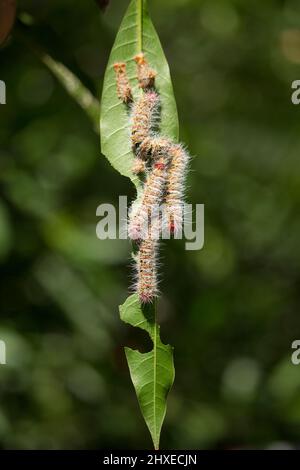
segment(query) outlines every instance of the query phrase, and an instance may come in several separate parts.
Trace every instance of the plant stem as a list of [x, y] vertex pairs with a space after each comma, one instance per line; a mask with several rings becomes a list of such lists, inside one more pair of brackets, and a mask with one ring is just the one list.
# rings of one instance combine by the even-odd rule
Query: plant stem
[[98, 134], [98, 120], [100, 105], [98, 101], [93, 95], [83, 84], [74, 73], [63, 64], [56, 61], [46, 53], [44, 53], [39, 55], [40, 59], [49, 69], [58, 80], [68, 93], [78, 104], [85, 112], [92, 121], [94, 125], [94, 129]]
[[[154, 397], [156, 397], [156, 382], [157, 362], [156, 354], [157, 348], [157, 336], [158, 332], [157, 317], [157, 299], [155, 299], [153, 309], [154, 307], [154, 330], [153, 341], [154, 361]], [[154, 425], [156, 441], [157, 441], [156, 430], [157, 429], [156, 420], [156, 401], [154, 398], [154, 414], [153, 412], [154, 420]], [[154, 445], [155, 450], [159, 450], [159, 443], [157, 442]]]
[[18, 39], [30, 49], [51, 72], [57, 79], [67, 92], [77, 103], [83, 110], [93, 123], [94, 132], [99, 133], [99, 118], [100, 104], [96, 97], [91, 92], [72, 71], [63, 64], [57, 61], [46, 52], [41, 46], [36, 44], [33, 38], [31, 38], [21, 21], [19, 20], [16, 26], [16, 30], [15, 34]]

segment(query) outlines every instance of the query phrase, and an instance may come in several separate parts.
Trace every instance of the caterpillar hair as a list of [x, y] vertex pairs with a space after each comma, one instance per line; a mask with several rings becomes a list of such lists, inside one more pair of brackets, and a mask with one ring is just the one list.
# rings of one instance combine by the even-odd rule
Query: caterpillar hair
[[166, 188], [166, 213], [170, 231], [172, 233], [176, 233], [181, 230], [183, 222], [184, 201], [185, 185], [185, 177], [189, 160], [189, 156], [181, 144], [173, 144], [169, 149], [170, 161], [170, 165]]
[[155, 80], [157, 74], [155, 70], [151, 69], [143, 53], [140, 53], [134, 57], [135, 62], [137, 63], [138, 75], [138, 79], [140, 88], [144, 89], [151, 88], [154, 86]]
[[126, 64], [122, 62], [120, 63], [115, 63], [114, 66], [113, 65], [116, 74], [117, 86], [117, 92], [119, 99], [121, 99], [125, 104], [129, 104], [132, 100], [132, 93], [126, 71]]
[[139, 175], [137, 174], [144, 173], [146, 170], [146, 161], [141, 159], [142, 158], [136, 157], [134, 160], [132, 168], [132, 171], [133, 173]]

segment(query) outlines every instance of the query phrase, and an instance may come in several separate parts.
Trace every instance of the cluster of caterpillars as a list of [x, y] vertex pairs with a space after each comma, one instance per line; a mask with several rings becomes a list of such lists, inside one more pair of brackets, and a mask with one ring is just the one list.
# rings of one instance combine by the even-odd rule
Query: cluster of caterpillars
[[[171, 139], [160, 135], [156, 130], [159, 123], [161, 102], [159, 95], [155, 88], [155, 81], [157, 72], [150, 67], [143, 53], [139, 53], [134, 59], [137, 65], [137, 77], [142, 93], [138, 100], [134, 100], [130, 84], [127, 76], [125, 63], [115, 63], [114, 68], [116, 75], [118, 97], [127, 107], [130, 112], [131, 126], [131, 139], [132, 149], [135, 156], [132, 170], [135, 174], [144, 176], [143, 190], [137, 201], [132, 205], [129, 220], [128, 229], [129, 237], [136, 242], [138, 249], [134, 258], [136, 265], [136, 278], [135, 289], [142, 303], [151, 303], [158, 293], [157, 268], [157, 261], [160, 237], [162, 229], [167, 227], [172, 235], [181, 231], [183, 222], [184, 198], [184, 182], [189, 158], [188, 154], [181, 144], [174, 143]], [[159, 209], [163, 205], [163, 215]]]

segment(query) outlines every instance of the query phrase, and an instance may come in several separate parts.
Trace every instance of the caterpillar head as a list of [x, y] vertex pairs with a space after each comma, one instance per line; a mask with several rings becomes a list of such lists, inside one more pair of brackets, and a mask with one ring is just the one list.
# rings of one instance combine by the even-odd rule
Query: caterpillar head
[[149, 67], [149, 65], [143, 53], [140, 53], [134, 57], [135, 62], [137, 63], [138, 71], [138, 76], [139, 84], [140, 88], [144, 89], [151, 88], [154, 86], [155, 79], [157, 75], [157, 72]]
[[120, 63], [115, 63], [113, 66], [114, 69], [117, 74], [122, 74], [126, 72], [126, 64], [123, 62], [118, 62]]

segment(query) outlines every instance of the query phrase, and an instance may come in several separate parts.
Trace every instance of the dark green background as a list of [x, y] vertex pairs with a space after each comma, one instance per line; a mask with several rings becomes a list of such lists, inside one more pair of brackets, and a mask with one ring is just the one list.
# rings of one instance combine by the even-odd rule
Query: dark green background
[[[151, 11], [171, 68], [180, 119], [181, 137], [194, 157], [188, 180], [188, 202], [205, 204], [205, 248], [199, 252], [185, 251], [183, 241], [168, 241], [163, 247], [160, 316], [163, 340], [175, 346], [176, 381], [170, 395], [161, 448], [257, 448], [297, 446], [300, 438], [300, 366], [291, 365], [291, 341], [300, 338], [299, 296], [300, 237], [300, 108], [291, 104], [291, 81], [300, 78], [300, 4], [298, 0], [243, 1], [239, 0], [149, 0]], [[17, 27], [8, 45], [0, 51], [0, 78], [7, 83], [7, 104], [0, 107], [0, 219], [1, 303], [0, 338], [7, 342], [7, 366], [0, 366], [0, 447], [24, 449], [151, 448], [150, 438], [140, 413], [124, 357], [123, 345], [147, 349], [151, 345], [141, 332], [120, 323], [117, 306], [125, 300], [130, 280], [130, 244], [126, 241], [99, 241], [96, 237], [96, 207], [103, 202], [117, 202], [119, 195], [135, 196], [130, 181], [116, 173], [99, 151], [99, 139], [87, 117], [19, 36]], [[19, 14], [28, 24], [28, 38], [70, 67], [93, 92], [99, 97], [106, 63], [118, 27], [128, 1], [114, 0], [103, 16], [93, 0], [20, 0]]]

